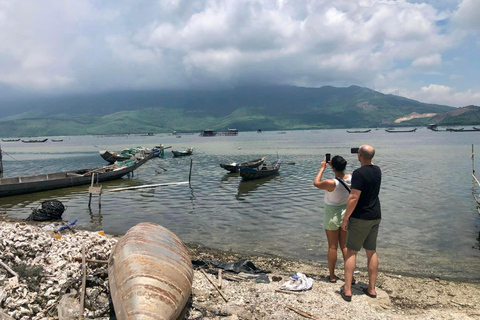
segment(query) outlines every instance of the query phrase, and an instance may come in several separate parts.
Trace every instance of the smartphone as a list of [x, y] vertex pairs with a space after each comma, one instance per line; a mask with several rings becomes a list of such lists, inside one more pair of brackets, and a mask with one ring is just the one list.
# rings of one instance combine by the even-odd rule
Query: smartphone
[[330, 163], [331, 158], [331, 154], [329, 153], [328, 152], [325, 156], [327, 164], [329, 161]]
[[354, 148], [351, 148], [351, 153], [353, 154], [358, 153], [359, 149], [358, 147]]

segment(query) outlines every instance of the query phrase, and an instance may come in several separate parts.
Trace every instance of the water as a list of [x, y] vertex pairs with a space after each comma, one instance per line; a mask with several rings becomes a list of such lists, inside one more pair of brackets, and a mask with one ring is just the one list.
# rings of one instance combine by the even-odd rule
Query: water
[[[322, 225], [323, 191], [313, 187], [313, 180], [318, 171], [320, 161], [326, 152], [344, 156], [348, 162], [347, 171], [351, 172], [359, 166], [356, 155], [350, 153], [350, 148], [366, 143], [373, 145], [377, 153], [373, 161], [384, 171], [380, 197], [383, 217], [378, 242], [378, 251], [381, 270], [423, 276], [433, 276], [470, 281], [480, 281], [480, 218], [473, 195], [479, 195], [480, 189], [472, 181], [471, 145], [479, 142], [480, 132], [437, 132], [421, 129], [414, 133], [387, 133], [381, 129], [365, 134], [349, 134], [344, 130], [289, 131], [285, 134], [274, 132], [243, 132], [233, 137], [200, 137], [196, 135], [183, 135], [179, 139], [173, 135], [105, 137], [91, 136], [62, 137], [65, 141], [56, 143], [28, 144], [17, 142], [2, 143], [5, 177], [96, 167], [106, 164], [97, 151], [103, 149], [118, 151], [126, 147], [141, 146], [152, 147], [160, 143], [173, 148], [166, 150], [166, 158], [152, 160], [137, 170], [133, 179], [123, 179], [102, 184], [104, 189], [127, 186], [188, 181], [191, 158], [193, 159], [192, 184], [135, 190], [103, 194], [101, 199], [102, 207], [98, 209], [98, 196], [92, 198], [92, 211], [88, 210], [88, 186], [64, 189], [0, 199], [0, 211], [7, 211], [7, 216], [24, 219], [45, 199], [59, 199], [67, 208], [63, 216], [65, 220], [78, 219], [77, 228], [103, 231], [121, 235], [138, 222], [151, 221], [169, 228], [185, 242], [194, 242], [213, 248], [243, 253], [273, 254], [289, 258], [313, 261], [325, 267], [327, 248], [326, 239]], [[284, 164], [279, 175], [262, 180], [244, 182], [235, 174], [229, 174], [218, 165], [222, 162], [245, 161], [265, 156], [273, 162], [278, 155], [285, 162], [295, 162], [295, 166]], [[194, 147], [194, 157], [172, 158], [170, 150], [180, 150], [188, 147]], [[360, 252], [358, 263], [360, 269], [365, 267], [364, 252]], [[333, 177], [331, 171], [327, 170], [325, 178]]]

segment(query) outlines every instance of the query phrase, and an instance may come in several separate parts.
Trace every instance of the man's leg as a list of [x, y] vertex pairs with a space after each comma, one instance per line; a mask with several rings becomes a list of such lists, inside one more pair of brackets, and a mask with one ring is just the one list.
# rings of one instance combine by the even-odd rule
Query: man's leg
[[376, 251], [377, 250], [366, 250], [367, 258], [367, 262], [369, 279], [368, 292], [373, 295], [377, 295], [376, 294], [375, 286], [378, 272], [378, 257]]
[[351, 289], [353, 278], [354, 271], [356, 267], [356, 256], [358, 252], [347, 248], [346, 258], [345, 260], [344, 267], [345, 273], [344, 277], [345, 277], [344, 293], [347, 297], [352, 295]]

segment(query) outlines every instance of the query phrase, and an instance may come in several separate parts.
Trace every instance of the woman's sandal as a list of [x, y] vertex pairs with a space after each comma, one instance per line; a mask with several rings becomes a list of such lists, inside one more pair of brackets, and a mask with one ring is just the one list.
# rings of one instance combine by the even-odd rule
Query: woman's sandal
[[341, 279], [337, 276], [334, 276], [334, 279], [331, 279], [329, 276], [329, 282], [332, 283], [336, 283], [337, 281], [337, 280]]

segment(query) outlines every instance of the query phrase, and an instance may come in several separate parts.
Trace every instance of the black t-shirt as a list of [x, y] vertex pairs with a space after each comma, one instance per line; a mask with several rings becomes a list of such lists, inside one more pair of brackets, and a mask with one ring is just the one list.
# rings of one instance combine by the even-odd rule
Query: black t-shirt
[[379, 167], [375, 165], [366, 165], [355, 170], [352, 175], [351, 189], [356, 189], [361, 191], [360, 197], [356, 206], [351, 216], [352, 217], [365, 220], [370, 220], [381, 219], [381, 210], [379, 196], [378, 198], [381, 182], [381, 171]]

